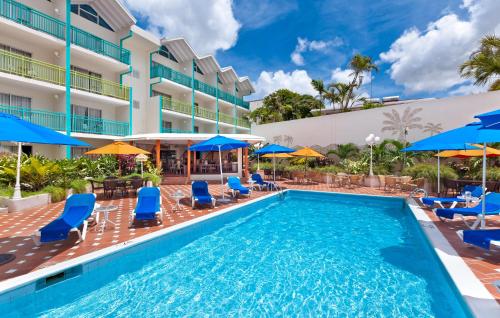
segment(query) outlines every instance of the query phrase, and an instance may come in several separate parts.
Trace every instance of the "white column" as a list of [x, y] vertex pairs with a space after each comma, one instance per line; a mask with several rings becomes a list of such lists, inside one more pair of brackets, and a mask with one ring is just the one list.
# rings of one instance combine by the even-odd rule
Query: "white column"
[[241, 179], [243, 172], [243, 155], [242, 148], [238, 148], [240, 149], [237, 149], [238, 167], [238, 175]]

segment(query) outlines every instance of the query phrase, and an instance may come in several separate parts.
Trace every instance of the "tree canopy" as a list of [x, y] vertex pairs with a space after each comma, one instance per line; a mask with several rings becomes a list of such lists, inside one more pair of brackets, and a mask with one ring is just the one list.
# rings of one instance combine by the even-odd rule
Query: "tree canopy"
[[500, 79], [497, 78], [500, 76], [500, 37], [494, 36], [486, 36], [481, 40], [481, 44], [478, 50], [472, 53], [469, 59], [460, 66], [459, 70], [462, 77], [474, 79], [474, 85], [484, 85], [491, 82], [489, 90], [500, 90]]
[[287, 89], [280, 89], [264, 98], [263, 105], [250, 113], [249, 117], [256, 123], [262, 124], [303, 118], [315, 116], [310, 112], [314, 109], [320, 109], [323, 107], [323, 103], [312, 96], [306, 94], [304, 95], [293, 92]]

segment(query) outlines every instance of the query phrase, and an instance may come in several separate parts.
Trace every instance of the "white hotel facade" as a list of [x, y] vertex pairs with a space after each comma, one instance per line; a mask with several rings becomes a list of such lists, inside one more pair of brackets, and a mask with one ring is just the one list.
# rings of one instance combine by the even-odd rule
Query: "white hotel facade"
[[[214, 158], [188, 152], [187, 146], [217, 133], [226, 134], [253, 143], [263, 140], [250, 134], [250, 123], [246, 117], [250, 104], [242, 99], [255, 91], [248, 77], [239, 77], [232, 67], [221, 67], [212, 55], [199, 56], [183, 38], [160, 39], [136, 25], [136, 20], [119, 0], [0, 0], [0, 111], [69, 134], [86, 142], [96, 148], [115, 140], [131, 142], [153, 153], [153, 159], [167, 172], [186, 175], [212, 169], [210, 163]], [[78, 156], [90, 149], [34, 144], [22, 146], [25, 152], [56, 158]], [[225, 168], [228, 173], [242, 174], [248, 161], [243, 151], [225, 154]], [[3, 142], [2, 151], [10, 150], [11, 145]]]

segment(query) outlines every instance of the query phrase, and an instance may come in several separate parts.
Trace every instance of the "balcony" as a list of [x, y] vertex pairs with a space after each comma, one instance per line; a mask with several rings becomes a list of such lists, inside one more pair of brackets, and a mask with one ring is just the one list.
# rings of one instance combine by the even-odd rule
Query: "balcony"
[[[192, 87], [192, 78], [186, 75], [163, 65], [157, 63], [151, 64], [150, 77], [153, 78], [160, 77], [190, 88]], [[242, 107], [249, 110], [249, 103], [231, 94], [219, 89], [218, 91], [219, 95], [219, 99], [221, 99], [225, 101]], [[194, 88], [198, 91], [214, 97], [218, 96], [217, 95], [217, 88], [210, 85], [201, 81], [195, 79], [194, 84]]]
[[[65, 23], [16, 1], [8, 0], [0, 0], [0, 16], [23, 25], [30, 28], [50, 35], [65, 41]], [[87, 32], [73, 26], [71, 32], [71, 43], [82, 47], [97, 53], [111, 58], [126, 64], [130, 64], [130, 51], [124, 49], [117, 45], [93, 35]]]
[[[166, 98], [160, 97], [160, 101], [161, 109], [175, 112], [191, 116], [192, 114], [192, 109], [191, 104], [175, 100], [170, 98]], [[236, 124], [242, 127], [249, 128], [250, 124], [247, 119], [241, 118], [236, 119], [232, 116], [219, 112], [219, 120], [220, 122], [232, 125]], [[217, 121], [217, 113], [203, 107], [195, 106], [195, 116], [199, 118], [207, 119], [213, 121]]]
[[194, 133], [190, 130], [179, 129], [173, 128], [163, 128], [162, 126], [161, 133], [186, 133], [184, 134], [190, 133]]
[[[30, 58], [3, 50], [0, 50], [0, 71], [3, 72], [62, 86], [65, 85], [65, 69], [59, 66], [47, 63]], [[96, 94], [112, 97], [129, 101], [129, 87], [107, 80], [87, 75], [79, 72], [71, 71], [71, 87], [77, 89], [82, 90]]]
[[[129, 124], [125, 122], [114, 121], [101, 118], [83, 116], [79, 115], [73, 115], [71, 118], [71, 132], [103, 135], [124, 136], [128, 135]], [[56, 112], [11, 106], [0, 105], [0, 112], [11, 114], [29, 122], [43, 126], [58, 131], [65, 131], [66, 114], [61, 112]]]

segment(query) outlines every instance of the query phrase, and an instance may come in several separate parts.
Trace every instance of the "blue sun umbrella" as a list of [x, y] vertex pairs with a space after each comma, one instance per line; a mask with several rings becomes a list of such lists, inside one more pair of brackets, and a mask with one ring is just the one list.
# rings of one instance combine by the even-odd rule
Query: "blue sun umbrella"
[[500, 125], [496, 123], [498, 111], [488, 113], [475, 116], [481, 120], [481, 122], [474, 122], [459, 128], [447, 131], [420, 141], [419, 143], [425, 142], [431, 144], [439, 145], [454, 144], [464, 145], [474, 143], [478, 143], [483, 144], [483, 168], [482, 185], [483, 189], [482, 212], [483, 212], [481, 224], [481, 228], [485, 228], [485, 213], [484, 213], [486, 205], [485, 199], [486, 181], [486, 144], [489, 143], [500, 142]]
[[[263, 154], [271, 154], [290, 153], [295, 152], [295, 149], [290, 148], [276, 144], [271, 144], [269, 145], [264, 147], [254, 152], [258, 155]], [[273, 156], [273, 180], [275, 183], [275, 159]]]
[[22, 143], [50, 144], [59, 145], [82, 146], [90, 146], [86, 143], [78, 140], [45, 127], [37, 125], [21, 119], [15, 116], [3, 113], [0, 113], [0, 141], [15, 142], [18, 144], [18, 153], [17, 164], [16, 183], [15, 185], [13, 199], [20, 199], [21, 197], [20, 185], [21, 147]]
[[226, 201], [224, 194], [224, 187], [222, 165], [222, 160], [221, 151], [224, 151], [236, 149], [248, 147], [249, 143], [238, 140], [229, 138], [219, 135], [216, 136], [192, 146], [188, 147], [190, 151], [198, 151], [202, 152], [215, 151], [219, 151], [220, 174], [221, 178], [222, 196], [222, 200], [218, 201], [222, 202]]

